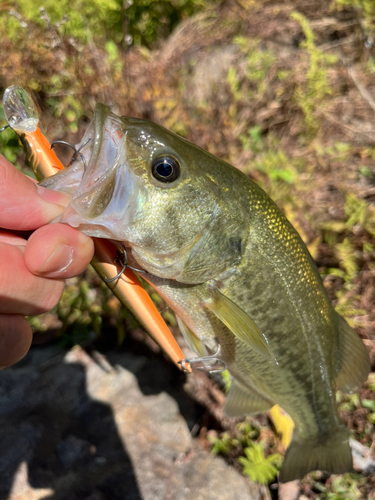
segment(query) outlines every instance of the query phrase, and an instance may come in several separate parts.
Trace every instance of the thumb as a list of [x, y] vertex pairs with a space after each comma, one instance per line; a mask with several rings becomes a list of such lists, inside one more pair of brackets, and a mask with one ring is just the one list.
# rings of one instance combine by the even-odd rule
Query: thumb
[[22, 231], [33, 230], [46, 224], [61, 213], [70, 200], [70, 196], [64, 193], [49, 190], [40, 186], [32, 179], [19, 172], [14, 166], [0, 154], [0, 227], [4, 229], [20, 230]]

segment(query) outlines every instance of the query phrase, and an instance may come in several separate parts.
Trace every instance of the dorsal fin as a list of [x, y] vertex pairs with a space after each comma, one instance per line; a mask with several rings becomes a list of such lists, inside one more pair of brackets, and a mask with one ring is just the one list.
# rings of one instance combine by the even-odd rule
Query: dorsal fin
[[344, 392], [355, 392], [367, 379], [371, 366], [369, 355], [367, 350], [358, 334], [353, 330], [341, 316], [336, 313], [336, 317], [339, 328], [339, 361], [336, 373], [336, 387]]

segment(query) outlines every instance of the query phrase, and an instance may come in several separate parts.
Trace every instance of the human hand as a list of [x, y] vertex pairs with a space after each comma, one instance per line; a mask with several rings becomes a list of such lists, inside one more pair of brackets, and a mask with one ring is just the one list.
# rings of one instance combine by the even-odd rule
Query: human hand
[[[69, 201], [68, 195], [42, 188], [34, 181], [21, 173], [0, 154], [0, 367], [8, 366], [17, 362], [26, 354], [31, 344], [32, 336], [31, 328], [24, 316], [40, 314], [48, 311], [56, 305], [60, 299], [64, 285], [64, 279], [75, 276], [84, 271], [93, 256], [94, 248], [93, 241], [75, 229], [62, 224], [45, 225], [62, 212]], [[34, 231], [27, 240], [14, 231]]]

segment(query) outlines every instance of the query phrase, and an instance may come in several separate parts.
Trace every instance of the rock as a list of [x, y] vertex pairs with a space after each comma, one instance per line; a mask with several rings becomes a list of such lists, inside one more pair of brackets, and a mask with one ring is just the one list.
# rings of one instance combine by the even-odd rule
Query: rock
[[0, 398], [2, 405], [0, 416], [0, 439], [2, 451], [0, 458], [0, 498], [15, 500], [47, 498], [51, 500], [118, 500], [260, 500], [260, 490], [223, 461], [204, 450], [193, 440], [189, 431], [197, 419], [195, 404], [172, 382], [181, 375], [159, 359], [153, 360], [128, 353], [109, 356], [110, 363], [97, 363], [83, 350], [76, 348], [66, 354], [56, 348], [32, 349], [25, 361], [3, 371], [0, 380]]
[[353, 465], [355, 470], [361, 472], [365, 472], [369, 474], [375, 473], [375, 462], [372, 456], [372, 451], [370, 448], [366, 447], [354, 439], [350, 439], [349, 442], [353, 457]]
[[214, 99], [223, 104], [227, 104], [228, 100], [228, 86], [222, 83], [227, 81], [227, 77], [229, 70], [235, 59], [239, 50], [234, 46], [218, 47], [200, 57], [194, 67], [192, 74], [187, 81], [186, 96], [192, 106], [202, 107]]
[[301, 497], [300, 496], [300, 480], [296, 480], [286, 483], [279, 483], [279, 491], [278, 496], [279, 500], [296, 500]]
[[35, 489], [30, 487], [28, 479], [28, 470], [26, 462], [21, 462], [20, 466], [14, 475], [12, 487], [7, 500], [41, 500], [47, 498], [48, 495], [53, 495], [54, 491], [50, 488]]

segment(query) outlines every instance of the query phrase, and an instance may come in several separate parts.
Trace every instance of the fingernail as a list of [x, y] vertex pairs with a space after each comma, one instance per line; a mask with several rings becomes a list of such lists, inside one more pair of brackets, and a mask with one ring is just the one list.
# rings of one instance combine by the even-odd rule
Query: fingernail
[[56, 191], [49, 189], [43, 187], [37, 184], [36, 188], [39, 195], [41, 197], [47, 202], [63, 206], [64, 207], [68, 205], [72, 197], [68, 194], [63, 192]]
[[73, 260], [74, 251], [72, 247], [64, 243], [60, 243], [55, 250], [38, 271], [39, 274], [48, 275], [48, 277], [54, 277], [58, 275], [63, 271], [69, 267]]

